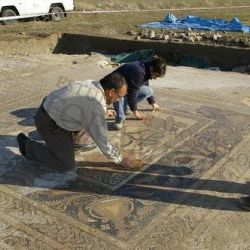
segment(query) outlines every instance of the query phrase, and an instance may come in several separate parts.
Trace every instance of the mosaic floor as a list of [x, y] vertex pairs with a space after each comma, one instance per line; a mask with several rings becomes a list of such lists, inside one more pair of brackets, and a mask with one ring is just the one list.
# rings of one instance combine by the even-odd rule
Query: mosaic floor
[[[152, 221], [161, 220], [163, 214], [171, 213], [173, 204], [209, 209], [235, 211], [239, 210], [236, 199], [214, 195], [210, 192], [228, 194], [237, 192], [247, 195], [250, 189], [250, 183], [245, 184], [223, 180], [226, 174], [245, 174], [250, 165], [246, 165], [249, 155], [248, 141], [245, 146], [240, 143], [250, 131], [250, 115], [207, 106], [200, 106], [195, 114], [170, 111], [151, 114], [144, 123], [129, 119], [121, 132], [110, 132], [112, 142], [118, 146], [124, 154], [133, 154], [141, 163], [141, 168], [134, 172], [114, 168], [97, 150], [86, 153], [79, 153], [77, 157], [78, 167], [76, 180], [74, 174], [70, 173], [66, 180], [72, 180], [66, 186], [49, 189], [39, 185], [46, 175], [47, 184], [53, 181], [54, 175], [46, 172], [31, 162], [26, 162], [18, 153], [15, 143], [15, 135], [6, 135], [1, 138], [1, 148], [5, 147], [7, 142], [8, 146], [5, 153], [6, 159], [1, 159], [1, 164], [6, 164], [5, 172], [1, 176], [1, 183], [9, 184], [0, 186], [1, 196], [1, 225], [0, 230], [4, 231], [4, 235], [0, 234], [2, 246], [24, 245], [28, 243], [30, 248], [58, 248], [65, 246], [76, 248], [83, 244], [93, 244], [99, 248], [108, 248], [106, 239], [116, 247], [128, 248], [133, 241], [134, 247], [140, 242], [141, 249], [147, 245], [147, 231], [152, 225]], [[232, 153], [240, 144], [244, 150], [235, 158]], [[91, 243], [87, 239], [85, 233], [91, 234]], [[221, 179], [210, 179], [213, 174]], [[199, 223], [201, 218], [195, 218]], [[144, 237], [139, 241], [139, 235]], [[10, 157], [11, 152], [15, 157]], [[151, 233], [156, 233], [154, 229]], [[16, 227], [18, 222], [18, 231]]]
[[213, 249], [250, 249], [250, 214], [239, 208], [239, 196], [250, 194], [250, 108], [233, 98], [231, 103], [227, 103], [227, 96], [216, 95], [212, 96], [208, 93], [199, 94], [192, 91], [181, 92], [162, 88], [155, 91], [164, 112], [151, 114], [146, 104], [139, 107], [149, 115], [145, 122], [135, 121], [132, 116], [128, 118], [121, 132], [110, 131], [111, 140], [126, 155], [133, 155], [138, 161], [140, 168], [135, 171], [118, 169], [113, 166], [96, 150], [84, 153], [77, 153], [77, 171], [64, 174], [52, 173], [22, 158], [17, 150], [16, 135], [19, 131], [25, 131], [30, 137], [40, 139], [33, 127], [33, 115], [35, 111], [35, 104], [23, 109], [14, 109], [7, 118], [18, 124], [9, 129], [1, 123], [0, 148], [0, 249], [7, 249]]

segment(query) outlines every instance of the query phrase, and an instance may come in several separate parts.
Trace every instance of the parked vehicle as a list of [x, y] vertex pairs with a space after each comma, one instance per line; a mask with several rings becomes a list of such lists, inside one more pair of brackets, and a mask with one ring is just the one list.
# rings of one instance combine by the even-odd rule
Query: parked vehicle
[[[3, 17], [8, 17], [19, 16], [18, 19], [22, 18], [40, 16], [47, 16], [50, 20], [55, 21], [59, 21], [65, 17], [67, 11], [72, 11], [74, 7], [73, 0], [0, 0], [0, 15], [3, 19]], [[3, 24], [9, 24], [14, 22], [17, 20], [2, 20]]]

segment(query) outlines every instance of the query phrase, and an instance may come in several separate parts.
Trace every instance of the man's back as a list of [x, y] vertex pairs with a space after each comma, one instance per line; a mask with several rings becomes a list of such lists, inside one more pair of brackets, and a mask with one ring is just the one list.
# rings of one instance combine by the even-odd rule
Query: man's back
[[51, 118], [61, 127], [67, 130], [72, 131], [78, 131], [82, 129], [86, 129], [88, 125], [91, 112], [99, 112], [99, 115], [105, 116], [106, 108], [106, 103], [103, 90], [99, 82], [97, 81], [87, 80], [85, 81], [78, 81], [70, 84], [60, 89], [55, 90], [47, 96], [43, 104], [44, 108]]

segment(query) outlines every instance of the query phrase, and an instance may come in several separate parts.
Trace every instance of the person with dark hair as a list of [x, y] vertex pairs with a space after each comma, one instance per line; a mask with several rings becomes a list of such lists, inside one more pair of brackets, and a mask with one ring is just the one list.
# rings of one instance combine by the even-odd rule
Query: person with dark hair
[[124, 64], [117, 69], [112, 73], [118, 73], [122, 75], [125, 79], [128, 85], [128, 92], [126, 96], [118, 101], [113, 103], [114, 109], [116, 113], [116, 121], [114, 125], [114, 129], [118, 130], [122, 128], [124, 120], [126, 119], [126, 114], [131, 114], [131, 110], [135, 116], [140, 120], [145, 119], [145, 115], [137, 110], [137, 104], [147, 98], [148, 103], [152, 106], [154, 111], [160, 111], [161, 107], [156, 103], [153, 94], [153, 90], [149, 86], [149, 80], [164, 76], [166, 69], [166, 62], [159, 56], [155, 55], [150, 61], [138, 61], [130, 63]]
[[[19, 145], [19, 149], [22, 155], [29, 159], [43, 164], [47, 167], [59, 171], [68, 171], [74, 168], [75, 161], [74, 152], [75, 147], [82, 143], [87, 134], [95, 143], [103, 153], [108, 158], [118, 165], [128, 168], [133, 168], [133, 162], [127, 158], [122, 156], [120, 152], [111, 144], [108, 138], [108, 131], [105, 117], [107, 106], [125, 96], [127, 89], [127, 85], [125, 80], [119, 73], [108, 75], [99, 81], [88, 80], [84, 81], [78, 81], [56, 90], [51, 93], [44, 99], [35, 116], [35, 124], [38, 131], [44, 140], [45, 144], [34, 141], [28, 138], [25, 134], [21, 133], [16, 137]], [[86, 145], [86, 149], [91, 149]]]

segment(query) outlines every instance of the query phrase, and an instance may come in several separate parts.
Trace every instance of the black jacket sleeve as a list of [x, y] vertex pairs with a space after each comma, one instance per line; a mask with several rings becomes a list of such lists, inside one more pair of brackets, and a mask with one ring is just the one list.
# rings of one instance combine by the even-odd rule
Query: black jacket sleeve
[[[148, 96], [147, 100], [150, 105], [153, 105], [155, 103], [155, 99], [153, 95], [149, 97]], [[145, 86], [149, 86], [149, 81], [147, 81], [145, 82], [144, 83]]]
[[133, 112], [137, 110], [137, 102], [136, 104], [137, 96], [139, 88], [135, 86], [131, 87], [130, 85], [130, 89], [129, 87], [127, 95], [128, 104], [131, 110], [132, 112], [133, 110]]
[[155, 102], [154, 96], [153, 95], [148, 98], [147, 99], [148, 103], [151, 105], [153, 105]]

